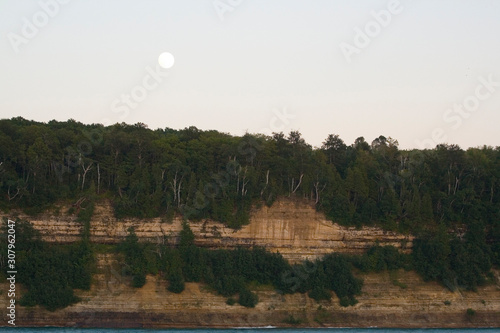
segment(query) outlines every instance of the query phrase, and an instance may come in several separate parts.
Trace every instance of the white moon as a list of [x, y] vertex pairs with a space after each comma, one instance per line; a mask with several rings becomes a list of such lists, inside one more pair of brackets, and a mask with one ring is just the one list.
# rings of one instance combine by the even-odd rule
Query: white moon
[[175, 60], [173, 55], [171, 53], [167, 52], [162, 52], [158, 58], [158, 62], [161, 67], [166, 69], [171, 68], [174, 64]]

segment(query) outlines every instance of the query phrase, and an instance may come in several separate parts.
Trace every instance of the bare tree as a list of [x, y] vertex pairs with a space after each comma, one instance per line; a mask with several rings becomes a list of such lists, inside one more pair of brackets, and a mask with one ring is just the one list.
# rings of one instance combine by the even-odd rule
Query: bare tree
[[245, 167], [245, 169], [242, 180], [242, 184], [241, 195], [244, 196], [246, 195], [247, 191], [245, 188], [246, 184], [247, 185], [250, 180], [246, 180], [246, 178], [248, 167]]
[[17, 191], [16, 192], [12, 197], [10, 191], [10, 185], [8, 188], [8, 197], [9, 201], [13, 200], [14, 198], [20, 194], [20, 191], [21, 189], [18, 185], [16, 188]]
[[97, 194], [99, 194], [100, 190], [100, 172], [99, 163], [97, 163], [97, 172], [98, 176], [97, 189]]
[[296, 186], [295, 185], [295, 178], [292, 178], [291, 182], [290, 191], [291, 189], [291, 194], [294, 194], [300, 186], [301, 185], [304, 174], [302, 173], [301, 172], [299, 180]]
[[86, 209], [81, 207], [81, 206], [86, 199], [85, 197], [82, 197], [78, 199], [72, 206], [77, 208], [76, 209], [75, 215], [79, 215], [77, 214], [79, 213], [81, 209]]
[[174, 202], [177, 202], [177, 207], [180, 207], [181, 195], [181, 191], [182, 183], [184, 176], [183, 174], [179, 179], [178, 176], [178, 171], [176, 171], [173, 179], [171, 185], [174, 195]]
[[315, 204], [319, 204], [318, 203], [320, 199], [320, 193], [325, 189], [326, 185], [327, 184], [323, 184], [322, 188], [318, 180], [315, 184], [314, 182], [315, 196]]
[[93, 162], [89, 162], [91, 163], [86, 167], [85, 168], [85, 163], [83, 159], [81, 161], [81, 165], [83, 170], [82, 181], [82, 186], [81, 188], [83, 192], [85, 181], [86, 175], [88, 172], [88, 171], [92, 169], [92, 166]]
[[268, 185], [269, 181], [269, 170], [270, 172], [269, 168], [266, 173], [266, 182], [264, 187], [261, 191], [261, 193], [260, 191], [261, 198]]

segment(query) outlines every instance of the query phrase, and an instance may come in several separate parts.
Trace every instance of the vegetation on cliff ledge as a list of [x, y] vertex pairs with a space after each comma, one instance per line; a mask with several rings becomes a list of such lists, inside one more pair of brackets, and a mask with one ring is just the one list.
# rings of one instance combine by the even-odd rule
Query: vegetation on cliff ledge
[[226, 250], [225, 249], [211, 250], [198, 247], [194, 244], [194, 236], [187, 223], [184, 223], [178, 246], [165, 242], [157, 244], [147, 243], [139, 243], [133, 229], [129, 229], [129, 234], [124, 242], [118, 246], [119, 251], [125, 255], [125, 274], [132, 276], [132, 287], [143, 287], [136, 281], [145, 281], [146, 274], [162, 274], [169, 282], [168, 290], [177, 293], [184, 291], [184, 282], [202, 282], [207, 284], [217, 293], [229, 298], [228, 303], [234, 303], [232, 296], [239, 294], [238, 302], [245, 307], [254, 307], [258, 301], [257, 295], [249, 290], [249, 285], [271, 285], [278, 293], [309, 293], [310, 297], [318, 300], [331, 300], [333, 291], [339, 297], [341, 305], [348, 306], [356, 303], [355, 295], [361, 292], [362, 280], [354, 277], [350, 258], [343, 255], [330, 255], [315, 262], [307, 262], [297, 265], [291, 265], [278, 253], [271, 253], [262, 248]]
[[[194, 243], [194, 236], [187, 223], [184, 223], [179, 242], [170, 242], [168, 238], [156, 243], [139, 242], [133, 229], [129, 229], [129, 236], [114, 249], [123, 255], [121, 274], [129, 276], [132, 287], [141, 288], [146, 282], [146, 274], [160, 275], [169, 281], [168, 290], [175, 293], [183, 292], [185, 282], [203, 282], [216, 292], [228, 298], [228, 304], [235, 304], [233, 296], [238, 295], [238, 303], [247, 307], [254, 307], [259, 299], [251, 289], [262, 285], [270, 286], [279, 293], [305, 293], [317, 301], [330, 301], [335, 292], [342, 306], [357, 304], [355, 296], [361, 293], [363, 281], [352, 273], [354, 268], [365, 272], [404, 269], [416, 269], [426, 279], [438, 279], [451, 290], [458, 288], [473, 289], [487, 281], [490, 268], [489, 251], [481, 239], [484, 235], [479, 227], [477, 233], [468, 233], [464, 242], [454, 239], [450, 241], [447, 234], [443, 232], [426, 240], [417, 240], [413, 254], [405, 254], [390, 246], [381, 247], [376, 245], [362, 255], [351, 256], [338, 254], [331, 254], [312, 262], [306, 261], [301, 264], [290, 265], [279, 253], [270, 253], [261, 248], [226, 250], [210, 250], [198, 247]], [[90, 289], [92, 278], [95, 247], [89, 242], [86, 231], [82, 231], [82, 240], [71, 245], [49, 244], [41, 241], [39, 235], [28, 222], [20, 221], [16, 225], [17, 245], [17, 265], [19, 272], [19, 280], [26, 288], [20, 303], [26, 306], [40, 305], [52, 310], [63, 308], [77, 301], [72, 289]], [[3, 273], [7, 270], [5, 257], [0, 257], [0, 267]], [[6, 232], [0, 239], [0, 246], [7, 246]]]
[[[26, 289], [18, 299], [20, 304], [24, 306], [31, 306], [40, 305], [52, 311], [66, 307], [80, 300], [75, 295], [73, 289], [90, 290], [94, 268], [94, 256], [91, 244], [85, 236], [81, 241], [67, 245], [53, 244], [42, 241], [38, 232], [33, 228], [29, 222], [18, 220], [16, 224], [15, 243], [15, 268], [17, 272], [17, 279]], [[5, 230], [6, 221], [2, 221], [2, 232], [0, 240], [0, 248], [7, 249], [7, 234]], [[6, 256], [2, 255], [0, 259], [1, 276], [8, 270]]]

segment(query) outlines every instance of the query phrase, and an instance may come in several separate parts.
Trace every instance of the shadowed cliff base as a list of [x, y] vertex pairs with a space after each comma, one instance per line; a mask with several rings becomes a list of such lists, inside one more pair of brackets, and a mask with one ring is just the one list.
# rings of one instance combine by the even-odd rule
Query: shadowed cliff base
[[[99, 254], [98, 259], [98, 272], [94, 277], [94, 282], [90, 291], [77, 292], [82, 301], [64, 309], [51, 312], [39, 307], [28, 308], [18, 307], [17, 326], [124, 327], [166, 328], [171, 327], [256, 327], [269, 325], [283, 327], [404, 327], [413, 328], [436, 327], [500, 327], [500, 272], [496, 271], [497, 284], [478, 288], [478, 292], [452, 292], [435, 282], [424, 282], [416, 273], [405, 271], [359, 274], [365, 281], [361, 295], [357, 296], [359, 303], [351, 307], [340, 307], [335, 296], [330, 301], [315, 302], [305, 294], [282, 295], [266, 287], [255, 288], [260, 301], [255, 308], [248, 308], [238, 305], [227, 305], [225, 297], [216, 294], [205, 286], [197, 283], [186, 283], [186, 288], [180, 295], [168, 292], [166, 286], [167, 282], [155, 276], [147, 276], [147, 283], [140, 289], [131, 288], [129, 279], [113, 275], [113, 267], [117, 258], [111, 254]], [[6, 284], [1, 284], [2, 294], [8, 289]], [[1, 306], [6, 306], [6, 298], [2, 297]], [[474, 314], [468, 314], [468, 309], [473, 309]]]

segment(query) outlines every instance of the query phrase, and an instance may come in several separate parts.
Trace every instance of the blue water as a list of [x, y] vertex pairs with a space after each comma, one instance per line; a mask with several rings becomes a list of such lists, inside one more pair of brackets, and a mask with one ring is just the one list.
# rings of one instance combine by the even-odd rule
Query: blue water
[[20, 333], [34, 332], [45, 333], [122, 333], [242, 333], [246, 332], [253, 333], [257, 332], [261, 333], [495, 333], [500, 332], [500, 329], [392, 329], [370, 328], [366, 329], [348, 328], [334, 328], [312, 329], [282, 329], [254, 328], [250, 329], [246, 328], [236, 329], [160, 329], [156, 330], [150, 329], [94, 329], [72, 328], [5, 328], [0, 328], [1, 333], [13, 332]]

